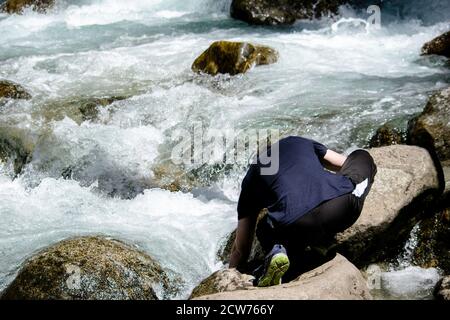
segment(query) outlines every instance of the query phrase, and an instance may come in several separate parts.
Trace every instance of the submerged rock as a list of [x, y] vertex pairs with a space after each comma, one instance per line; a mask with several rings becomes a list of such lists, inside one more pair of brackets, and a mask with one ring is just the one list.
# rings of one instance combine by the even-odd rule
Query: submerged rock
[[444, 57], [450, 58], [450, 31], [447, 32], [439, 36], [424, 44], [421, 50], [421, 54], [424, 55], [430, 55], [432, 54], [446, 56]]
[[431, 153], [436, 152], [437, 158], [441, 161], [450, 160], [450, 87], [436, 93], [431, 96], [422, 113], [415, 118], [411, 120], [408, 126], [408, 143], [426, 148]]
[[278, 59], [278, 55], [277, 51], [269, 47], [250, 44], [251, 43], [241, 42], [216, 41], [193, 62], [192, 69], [195, 72], [203, 72], [212, 75], [219, 74], [217, 73], [235, 75], [240, 73], [244, 73], [254, 66], [270, 64], [275, 63]]
[[345, 255], [353, 262], [359, 265], [365, 264], [385, 257], [391, 248], [392, 244], [398, 243], [402, 237], [407, 237], [412, 227], [419, 219], [422, 212], [439, 197], [439, 184], [437, 172], [430, 154], [425, 149], [414, 146], [397, 145], [377, 148], [368, 150], [374, 159], [378, 169], [372, 189], [366, 199], [361, 215], [354, 225], [336, 236], [337, 250]]
[[31, 95], [20, 85], [9, 81], [4, 80], [0, 80], [0, 99], [2, 98], [19, 99], [31, 99]]
[[241, 20], [251, 24], [262, 25], [288, 25], [292, 24], [298, 19], [313, 19], [336, 14], [340, 5], [346, 2], [342, 0], [306, 0], [302, 1], [290, 0], [233, 0], [231, 6], [230, 13], [233, 18]]
[[115, 96], [111, 97], [91, 98], [80, 101], [78, 109], [81, 115], [83, 121], [96, 120], [98, 116], [99, 112], [98, 107], [105, 107], [113, 103], [113, 102], [127, 99], [127, 97], [121, 96]]
[[0, 12], [5, 12], [11, 14], [15, 14], [13, 13], [19, 14], [23, 12], [26, 7], [32, 7], [33, 10], [40, 13], [45, 13], [49, 9], [53, 7], [55, 3], [55, 0], [6, 0], [0, 7]]
[[450, 276], [446, 276], [441, 279], [436, 286], [435, 293], [435, 297], [439, 300], [444, 300], [449, 301], [450, 299]]
[[372, 299], [366, 281], [359, 270], [341, 255], [337, 255], [334, 259], [288, 283], [265, 288], [260, 288], [251, 286], [249, 276], [243, 275], [234, 269], [222, 270], [215, 273], [206, 279], [197, 287], [193, 291], [191, 298], [206, 300], [273, 300], [277, 299], [290, 300], [304, 300], [308, 299], [317, 300], [327, 300], [331, 299], [346, 300], [355, 300]]
[[65, 240], [43, 250], [25, 262], [16, 278], [3, 293], [1, 299], [93, 299], [122, 299], [156, 300], [160, 297], [156, 294], [161, 290], [166, 293], [174, 293], [175, 289], [169, 280], [167, 274], [156, 261], [146, 254], [120, 241], [98, 236], [89, 236]]
[[403, 133], [399, 130], [388, 123], [378, 128], [374, 135], [371, 139], [369, 143], [370, 148], [386, 146], [406, 143], [406, 140]]
[[0, 160], [7, 163], [7, 162], [11, 161], [15, 175], [20, 174], [23, 168], [31, 159], [32, 153], [34, 149], [35, 144], [32, 140], [30, 136], [23, 130], [12, 127], [4, 126], [6, 127], [0, 127]]
[[60, 121], [66, 116], [68, 116], [78, 124], [80, 124], [85, 121], [97, 121], [101, 108], [106, 107], [117, 101], [125, 100], [129, 97], [125, 96], [107, 96], [105, 97], [90, 97], [72, 98], [65, 100], [54, 101], [44, 106], [42, 112], [39, 109], [39, 113], [36, 116], [43, 114], [47, 121]]

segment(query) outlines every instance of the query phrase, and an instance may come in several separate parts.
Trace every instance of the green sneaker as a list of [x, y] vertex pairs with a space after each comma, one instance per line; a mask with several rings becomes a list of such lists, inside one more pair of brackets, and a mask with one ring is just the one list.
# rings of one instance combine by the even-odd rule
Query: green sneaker
[[256, 283], [258, 287], [266, 287], [281, 284], [282, 277], [288, 269], [290, 265], [289, 259], [286, 252], [285, 248], [281, 245], [275, 245], [269, 254], [266, 256], [265, 261], [263, 266], [262, 275], [257, 279]]

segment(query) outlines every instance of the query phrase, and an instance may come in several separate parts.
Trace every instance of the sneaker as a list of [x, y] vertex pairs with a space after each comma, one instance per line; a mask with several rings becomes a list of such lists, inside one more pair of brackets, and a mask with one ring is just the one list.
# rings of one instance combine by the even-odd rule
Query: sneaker
[[265, 287], [270, 286], [277, 285], [281, 284], [282, 277], [288, 269], [290, 264], [285, 248], [281, 245], [276, 244], [271, 251], [266, 257], [262, 266], [254, 272], [260, 274], [255, 280], [256, 285], [259, 287]]

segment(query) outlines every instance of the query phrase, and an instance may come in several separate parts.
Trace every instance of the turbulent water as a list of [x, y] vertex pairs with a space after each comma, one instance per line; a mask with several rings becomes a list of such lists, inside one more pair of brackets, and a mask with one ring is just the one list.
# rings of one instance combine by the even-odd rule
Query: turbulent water
[[[413, 15], [396, 19], [395, 11], [387, 12], [379, 30], [365, 24], [366, 14], [343, 9], [342, 16], [332, 21], [299, 22], [292, 27], [272, 28], [252, 27], [228, 17], [230, 1], [204, 0], [86, 0], [82, 1], [59, 1], [54, 9], [44, 16], [27, 10], [24, 15], [0, 15], [0, 77], [22, 84], [34, 97], [30, 100], [9, 101], [0, 105], [0, 126], [17, 132], [34, 146], [32, 160], [18, 177], [14, 177], [11, 163], [3, 163], [0, 173], [0, 291], [12, 280], [20, 263], [38, 249], [73, 235], [98, 233], [110, 235], [134, 243], [157, 259], [163, 266], [179, 273], [184, 281], [179, 297], [184, 298], [200, 280], [222, 266], [215, 256], [220, 242], [236, 225], [236, 203], [245, 166], [224, 166], [219, 163], [200, 166], [168, 166], [168, 158], [175, 143], [171, 135], [178, 129], [190, 130], [193, 124], [201, 122], [204, 128], [231, 129], [239, 130], [277, 128], [284, 134], [306, 135], [341, 151], [365, 146], [377, 127], [389, 120], [394, 120], [403, 127], [410, 116], [421, 111], [431, 91], [447, 86], [450, 81], [448, 62], [440, 57], [420, 57], [422, 44], [449, 29], [449, 19], [439, 11], [433, 21], [432, 5], [423, 21]], [[250, 40], [279, 50], [280, 58], [277, 64], [255, 68], [246, 74], [234, 77], [194, 75], [189, 69], [193, 61], [213, 40]], [[81, 122], [70, 106], [83, 99], [113, 96], [126, 97], [102, 109], [96, 120]], [[170, 173], [178, 170], [190, 178], [179, 193], [159, 188], [157, 168], [167, 167]]]

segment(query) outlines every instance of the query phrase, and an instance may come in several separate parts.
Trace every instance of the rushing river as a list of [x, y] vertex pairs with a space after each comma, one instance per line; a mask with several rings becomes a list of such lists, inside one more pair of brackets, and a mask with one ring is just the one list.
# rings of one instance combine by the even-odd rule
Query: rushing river
[[[24, 15], [0, 15], [0, 77], [22, 84], [34, 97], [30, 100], [9, 101], [0, 105], [0, 126], [9, 130], [19, 130], [34, 146], [32, 160], [15, 179], [10, 163], [2, 164], [0, 170], [0, 291], [12, 280], [20, 263], [38, 249], [70, 236], [95, 233], [108, 235], [134, 243], [154, 257], [164, 266], [180, 274], [185, 283], [178, 298], [184, 298], [200, 280], [222, 266], [215, 256], [220, 242], [235, 226], [239, 182], [245, 171], [243, 166], [228, 167], [210, 164], [198, 168], [175, 167], [194, 178], [193, 187], [174, 192], [158, 188], [155, 168], [166, 166], [174, 143], [172, 135], [176, 129], [188, 129], [200, 122], [206, 128], [245, 130], [275, 128], [286, 134], [303, 135], [314, 138], [340, 151], [364, 146], [378, 127], [391, 119], [403, 127], [410, 116], [422, 110], [430, 93], [450, 84], [448, 62], [438, 57], [420, 57], [422, 44], [449, 29], [449, 17], [442, 17], [443, 11], [430, 12], [421, 20], [414, 16], [395, 19], [393, 13], [382, 13], [381, 29], [372, 28], [365, 23], [366, 15], [343, 9], [342, 20], [301, 22], [291, 27], [274, 28], [252, 27], [228, 17], [230, 1], [216, 0], [85, 0], [81, 1], [59, 1], [57, 7], [44, 16], [27, 10]], [[211, 77], [192, 74], [190, 67], [195, 58], [215, 40], [244, 40], [271, 46], [279, 51], [280, 59], [276, 64], [256, 68], [244, 75]], [[69, 107], [70, 103], [88, 97], [126, 97], [102, 109], [95, 121], [78, 121]], [[406, 265], [402, 274], [391, 274], [392, 283], [401, 278], [401, 283], [424, 277], [429, 270], [413, 269]], [[423, 2], [417, 12], [426, 12], [427, 6]]]

